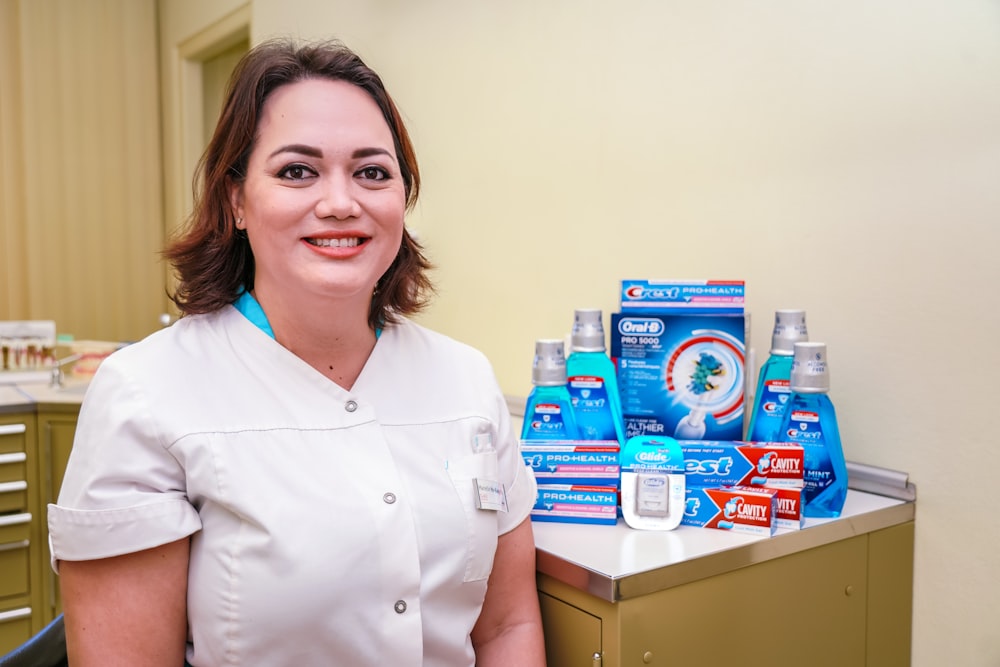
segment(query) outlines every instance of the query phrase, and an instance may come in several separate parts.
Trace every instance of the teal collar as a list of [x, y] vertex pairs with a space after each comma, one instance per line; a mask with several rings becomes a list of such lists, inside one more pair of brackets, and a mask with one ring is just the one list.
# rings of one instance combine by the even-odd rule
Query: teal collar
[[[259, 303], [248, 290], [241, 288], [241, 292], [233, 304], [233, 306], [251, 322], [270, 337], [274, 340], [275, 336], [267, 317]], [[378, 339], [382, 332], [382, 327], [378, 327], [375, 331], [376, 338]]]
[[275, 338], [274, 334], [266, 315], [257, 300], [252, 296], [250, 292], [241, 288], [241, 292], [233, 305], [237, 310], [245, 316], [248, 320], [273, 339]]

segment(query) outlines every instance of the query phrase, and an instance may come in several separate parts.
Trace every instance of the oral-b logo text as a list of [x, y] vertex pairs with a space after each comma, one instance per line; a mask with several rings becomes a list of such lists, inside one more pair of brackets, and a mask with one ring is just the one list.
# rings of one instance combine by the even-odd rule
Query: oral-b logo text
[[722, 457], [716, 460], [712, 460], [708, 459], [700, 461], [690, 460], [685, 460], [685, 473], [696, 475], [728, 475], [733, 465], [733, 461], [732, 457]]
[[619, 333], [623, 335], [638, 335], [657, 336], [663, 333], [665, 327], [662, 321], [654, 318], [624, 318], [618, 322]]
[[628, 299], [667, 300], [675, 300], [679, 298], [680, 294], [680, 289], [676, 287], [657, 288], [645, 287], [638, 285], [629, 287], [625, 291], [625, 295]]

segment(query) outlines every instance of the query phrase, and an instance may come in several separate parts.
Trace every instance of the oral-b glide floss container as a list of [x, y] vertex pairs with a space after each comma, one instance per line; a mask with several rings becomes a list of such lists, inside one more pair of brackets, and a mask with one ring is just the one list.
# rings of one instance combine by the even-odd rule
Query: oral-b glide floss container
[[621, 501], [623, 518], [630, 527], [643, 530], [672, 530], [680, 524], [685, 507], [685, 475], [684, 456], [678, 441], [669, 437], [635, 436], [628, 439], [621, 453]]

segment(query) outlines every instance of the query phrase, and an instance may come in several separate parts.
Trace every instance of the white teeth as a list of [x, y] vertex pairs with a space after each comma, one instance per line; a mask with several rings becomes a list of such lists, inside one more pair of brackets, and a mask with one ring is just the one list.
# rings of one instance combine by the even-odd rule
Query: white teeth
[[309, 239], [310, 243], [316, 246], [323, 247], [354, 247], [359, 244], [359, 240], [356, 236], [351, 238], [333, 239], [334, 238]]

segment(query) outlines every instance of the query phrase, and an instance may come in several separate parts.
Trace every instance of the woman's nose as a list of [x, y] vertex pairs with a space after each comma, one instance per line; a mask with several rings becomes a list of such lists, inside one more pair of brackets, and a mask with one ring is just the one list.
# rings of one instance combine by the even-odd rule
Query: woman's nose
[[315, 211], [318, 217], [323, 218], [332, 217], [338, 219], [344, 219], [357, 216], [360, 212], [360, 205], [355, 194], [355, 184], [349, 176], [338, 174], [332, 174], [323, 179], [320, 184], [320, 196], [316, 203]]

